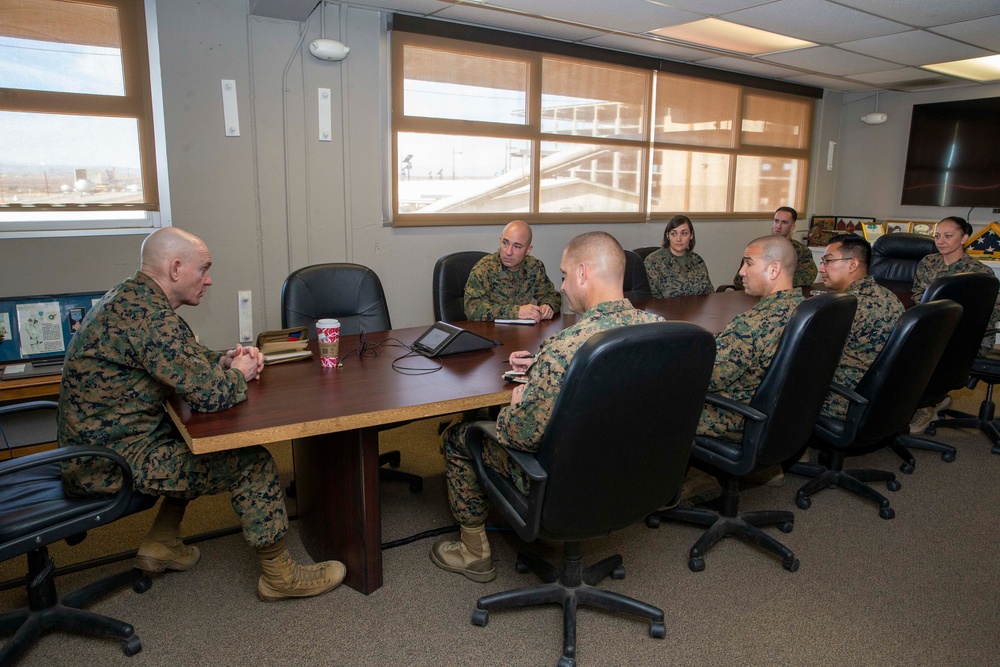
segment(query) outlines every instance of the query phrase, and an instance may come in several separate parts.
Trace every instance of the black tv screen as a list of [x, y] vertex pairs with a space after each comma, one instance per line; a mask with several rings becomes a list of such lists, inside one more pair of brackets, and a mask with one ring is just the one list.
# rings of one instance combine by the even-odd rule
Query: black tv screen
[[913, 109], [901, 201], [902, 205], [990, 207], [1000, 207], [1000, 97], [915, 105]]

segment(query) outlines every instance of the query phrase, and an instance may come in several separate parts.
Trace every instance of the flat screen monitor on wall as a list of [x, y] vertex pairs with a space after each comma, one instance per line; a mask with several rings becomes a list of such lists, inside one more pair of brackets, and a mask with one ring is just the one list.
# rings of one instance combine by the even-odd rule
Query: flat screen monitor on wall
[[914, 105], [912, 115], [901, 203], [905, 205], [979, 207], [1000, 207], [1000, 97]]

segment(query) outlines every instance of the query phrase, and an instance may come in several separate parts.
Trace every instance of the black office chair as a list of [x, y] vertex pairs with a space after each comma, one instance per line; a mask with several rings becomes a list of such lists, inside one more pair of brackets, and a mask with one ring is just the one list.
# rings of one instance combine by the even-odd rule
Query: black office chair
[[477, 262], [489, 253], [480, 251], [463, 251], [445, 255], [438, 259], [434, 266], [433, 273], [434, 316], [437, 321], [455, 322], [468, 320], [464, 308], [464, 293], [469, 274]]
[[[940, 402], [950, 391], [964, 388], [968, 382], [995, 305], [1000, 284], [992, 274], [961, 273], [937, 278], [925, 291], [922, 302], [950, 299], [963, 307], [962, 317], [950, 339], [921, 398], [919, 406], [933, 406]], [[899, 469], [908, 475], [913, 472], [915, 461], [910, 448], [938, 452], [946, 463], [954, 461], [956, 452], [954, 447], [931, 439], [906, 433], [901, 435], [892, 443], [892, 449], [904, 460]]]
[[[377, 274], [368, 267], [350, 263], [329, 263], [304, 267], [292, 272], [283, 283], [281, 295], [282, 327], [306, 326], [311, 340], [316, 338], [315, 321], [322, 318], [336, 318], [340, 323], [342, 336], [388, 330], [392, 328], [387, 304], [382, 286]], [[420, 476], [393, 469], [401, 464], [400, 451], [395, 450], [379, 454], [379, 465], [392, 467], [379, 469], [380, 479], [409, 483], [411, 492], [416, 493], [422, 490], [423, 480]], [[290, 497], [295, 497], [296, 492], [294, 479], [286, 491]]]
[[781, 556], [783, 566], [794, 573], [800, 564], [792, 551], [759, 528], [776, 524], [785, 533], [792, 532], [794, 513], [787, 511], [757, 511], [739, 514], [739, 486], [741, 478], [751, 473], [790, 460], [805, 448], [826, 396], [852, 324], [857, 305], [856, 297], [841, 292], [814, 296], [800, 304], [785, 327], [777, 349], [761, 383], [748, 405], [714, 394], [706, 396], [707, 402], [745, 416], [742, 442], [697, 435], [691, 455], [695, 465], [718, 477], [723, 488], [721, 510], [678, 507], [653, 513], [647, 519], [647, 526], [658, 527], [661, 519], [686, 522], [709, 527], [689, 552], [689, 568], [697, 573], [705, 568], [704, 553], [724, 537], [733, 535]]
[[[968, 388], [974, 388], [975, 384], [982, 380], [987, 386], [985, 398], [981, 403], [978, 416], [953, 409], [947, 409], [942, 412], [949, 418], [932, 421], [925, 432], [930, 435], [934, 435], [937, 428], [977, 428], [992, 441], [991, 453], [1000, 455], [1000, 430], [995, 419], [995, 404], [993, 400], [993, 389], [995, 384], [1000, 384], [1000, 358], [989, 356], [978, 356], [972, 366]], [[993, 335], [1000, 333], [999, 329], [988, 329], [987, 333]]]
[[[60, 597], [55, 588], [55, 564], [48, 554], [48, 545], [65, 539], [72, 546], [83, 540], [87, 530], [110, 523], [124, 516], [151, 508], [157, 498], [133, 492], [133, 477], [126, 461], [112, 450], [97, 446], [59, 448], [0, 462], [0, 561], [26, 555], [29, 568], [25, 583], [29, 606], [0, 614], [0, 633], [15, 633], [0, 652], [0, 665], [13, 664], [44, 633], [55, 630], [118, 638], [126, 657], [141, 651], [141, 642], [131, 624], [82, 609], [86, 605], [114, 590], [130, 585], [138, 594], [147, 591], [152, 582], [145, 573], [135, 568], [107, 577]], [[59, 462], [84, 456], [107, 458], [122, 472], [122, 489], [110, 497], [72, 497], [64, 495]], [[0, 407], [0, 419], [4, 422], [15, 413], [51, 411], [53, 416], [57, 406], [55, 402], [39, 401]], [[4, 428], [4, 440], [8, 442], [9, 430]]]
[[836, 384], [832, 389], [849, 400], [846, 418], [842, 420], [820, 414], [810, 444], [824, 451], [825, 465], [798, 462], [789, 467], [790, 472], [813, 478], [797, 491], [796, 504], [802, 510], [811, 506], [811, 496], [822, 489], [837, 487], [878, 503], [880, 518], [892, 519], [895, 513], [887, 499], [865, 482], [885, 481], [889, 491], [897, 491], [901, 486], [893, 473], [877, 470], [843, 469], [845, 457], [867, 453], [888, 445], [905, 430], [952, 333], [961, 318], [961, 305], [945, 300], [916, 305], [903, 314], [882, 350], [853, 391]]
[[481, 597], [471, 619], [475, 625], [486, 626], [490, 610], [551, 603], [562, 604], [565, 623], [561, 666], [576, 665], [576, 616], [579, 603], [642, 617], [650, 621], [649, 634], [656, 639], [665, 637], [663, 610], [620, 594], [595, 587], [604, 577], [624, 578], [621, 555], [611, 556], [586, 569], [582, 567], [580, 541], [606, 535], [634, 523], [678, 495], [714, 361], [714, 339], [707, 331], [686, 322], [664, 322], [621, 327], [596, 334], [581, 347], [573, 358], [537, 455], [507, 449], [508, 455], [531, 479], [529, 494], [525, 497], [509, 479], [484, 466], [481, 451], [487, 438], [496, 443], [495, 422], [478, 422], [470, 428], [469, 444], [477, 475], [492, 501], [522, 540], [530, 542], [540, 538], [564, 543], [561, 568], [524, 553], [518, 555], [518, 572], [535, 571], [545, 583], [537, 587], [514, 590]]
[[647, 246], [643, 247], [636, 248], [633, 250], [643, 261], [649, 255], [658, 250], [661, 249], [661, 246]]
[[631, 301], [652, 299], [652, 294], [645, 269], [643, 259], [638, 253], [625, 249], [626, 264], [623, 285], [624, 296]]
[[872, 257], [868, 273], [881, 285], [893, 291], [905, 292], [911, 290], [917, 266], [923, 257], [937, 251], [933, 238], [924, 235], [900, 232], [881, 236], [872, 243]]

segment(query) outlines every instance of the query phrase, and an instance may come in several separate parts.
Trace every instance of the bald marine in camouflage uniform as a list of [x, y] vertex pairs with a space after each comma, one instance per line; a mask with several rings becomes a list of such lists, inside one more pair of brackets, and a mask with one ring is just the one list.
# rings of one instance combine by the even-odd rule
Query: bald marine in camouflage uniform
[[[797, 213], [794, 208], [787, 206], [782, 206], [775, 211], [772, 229], [772, 234], [788, 238], [796, 253], [797, 261], [792, 283], [796, 287], [812, 285], [817, 276], [817, 268], [813, 259], [812, 253], [807, 246], [791, 238], [792, 233], [794, 232], [797, 219]], [[742, 276], [738, 272], [733, 281], [737, 289], [744, 289]]]
[[[526, 452], [536, 452], [551, 416], [564, 377], [577, 350], [592, 336], [601, 331], [632, 324], [661, 321], [660, 317], [635, 309], [623, 295], [625, 255], [617, 241], [606, 232], [593, 232], [573, 238], [563, 253], [560, 269], [564, 273], [563, 290], [570, 308], [582, 314], [576, 324], [547, 339], [542, 345], [533, 363], [528, 350], [511, 353], [510, 362], [514, 370], [527, 371], [527, 383], [513, 388], [510, 406], [502, 409], [496, 423], [498, 439], [506, 446]], [[441, 568], [479, 582], [491, 581], [496, 575], [486, 534], [487, 498], [476, 477], [465, 442], [470, 421], [462, 421], [444, 432], [444, 447], [449, 505], [461, 528], [461, 539], [441, 538], [431, 549], [431, 560]], [[484, 448], [484, 460], [487, 465], [513, 480], [522, 491], [527, 491], [528, 481], [499, 446], [488, 442]]]
[[[853, 390], [881, 351], [904, 310], [902, 303], [891, 291], [877, 284], [867, 272], [871, 257], [871, 247], [868, 241], [854, 234], [840, 234], [831, 238], [820, 262], [819, 273], [825, 286], [831, 290], [853, 294], [857, 299], [857, 308], [852, 326], [832, 381]], [[830, 391], [821, 410], [822, 414], [842, 420], [846, 418], [849, 401], [840, 395]]]
[[543, 263], [529, 254], [532, 248], [532, 231], [525, 221], [515, 220], [508, 224], [502, 232], [499, 251], [482, 258], [473, 268], [466, 283], [464, 297], [464, 310], [468, 320], [485, 321], [500, 319], [531, 319], [536, 322], [552, 318], [554, 314], [559, 312], [561, 301], [560, 295], [547, 275]]
[[[179, 540], [179, 529], [188, 501], [202, 495], [229, 492], [246, 540], [256, 548], [263, 572], [256, 587], [259, 599], [266, 601], [317, 595], [337, 586], [345, 576], [345, 566], [335, 561], [308, 566], [297, 565], [283, 542], [288, 520], [276, 466], [268, 450], [258, 446], [198, 455], [191, 453], [165, 410], [164, 402], [174, 392], [197, 411], [218, 412], [246, 400], [247, 382], [257, 379], [263, 368], [263, 357], [255, 347], [240, 347], [221, 354], [200, 345], [184, 320], [175, 311], [181, 305], [197, 305], [211, 281], [211, 256], [202, 239], [176, 228], [162, 228], [152, 233], [142, 244], [140, 271], [108, 292], [88, 313], [69, 343], [61, 385], [58, 419], [59, 446], [98, 445], [117, 451], [129, 464], [137, 492], [164, 497], [154, 523], [139, 547], [135, 566], [147, 571], [188, 570], [199, 562], [200, 550]], [[121, 487], [121, 477], [105, 466], [88, 459], [76, 459], [63, 467], [64, 488], [71, 496], [109, 493]]]
[[[746, 293], [762, 298], [751, 310], [736, 317], [723, 331], [716, 335], [716, 359], [708, 390], [740, 402], [748, 402], [759, 386], [776, 350], [785, 326], [797, 306], [803, 299], [801, 291], [791, 285], [796, 259], [795, 252], [787, 238], [776, 235], [753, 240], [745, 251], [740, 273], [744, 280]], [[706, 404], [697, 430], [699, 434], [737, 441], [742, 438], [744, 418], [736, 413]]]
[[653, 298], [661, 298], [707, 294], [714, 291], [705, 263], [699, 255], [693, 252], [696, 241], [693, 225], [688, 217], [683, 215], [676, 215], [668, 223], [665, 229], [662, 248], [653, 252], [645, 258], [644, 265]]

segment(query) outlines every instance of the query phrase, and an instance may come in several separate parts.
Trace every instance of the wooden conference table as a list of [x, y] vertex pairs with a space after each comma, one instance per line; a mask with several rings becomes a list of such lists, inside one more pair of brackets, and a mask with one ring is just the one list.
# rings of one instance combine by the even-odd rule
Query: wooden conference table
[[[534, 326], [468, 322], [458, 325], [498, 342], [495, 348], [432, 359], [414, 355], [396, 363], [397, 368], [441, 369], [431, 373], [393, 369], [393, 362], [407, 352], [404, 348], [390, 346], [392, 338], [411, 345], [427, 327], [419, 327], [367, 334], [368, 344], [383, 343], [376, 358], [348, 354], [359, 346], [359, 336], [345, 336], [341, 342], [342, 369], [323, 369], [316, 355], [311, 360], [268, 366], [260, 380], [250, 383], [247, 401], [221, 413], [197, 413], [176, 396], [169, 401], [168, 410], [193, 453], [203, 453], [291, 439], [293, 443], [300, 534], [307, 551], [317, 561], [334, 558], [346, 563], [348, 585], [366, 594], [382, 586], [381, 535], [378, 481], [378, 431], [409, 421], [509, 403], [511, 386], [501, 378], [509, 353], [520, 349], [534, 350], [547, 337], [576, 322], [577, 315], [564, 315]], [[751, 308], [758, 298], [732, 291], [701, 296], [637, 302], [637, 306], [671, 319], [694, 322], [711, 331], [720, 331], [734, 316]]]

